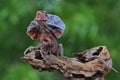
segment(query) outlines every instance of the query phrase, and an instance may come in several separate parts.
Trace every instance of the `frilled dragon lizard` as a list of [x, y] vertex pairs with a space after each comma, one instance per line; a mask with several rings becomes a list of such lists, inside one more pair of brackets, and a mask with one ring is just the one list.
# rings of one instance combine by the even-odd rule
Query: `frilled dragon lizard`
[[35, 19], [31, 22], [27, 29], [27, 33], [31, 38], [31, 39], [35, 40], [39, 40], [40, 41], [37, 47], [30, 46], [24, 53], [26, 53], [29, 49], [30, 51], [35, 50], [39, 50], [43, 51], [46, 50], [45, 53], [46, 51], [51, 53], [55, 55], [63, 56], [63, 48], [62, 44], [59, 44], [59, 46], [56, 40], [56, 38], [60, 38], [62, 35], [64, 31], [65, 27], [64, 23], [63, 22], [58, 16], [50, 14], [46, 14], [48, 13], [44, 11], [38, 11], [36, 14], [36, 15]]

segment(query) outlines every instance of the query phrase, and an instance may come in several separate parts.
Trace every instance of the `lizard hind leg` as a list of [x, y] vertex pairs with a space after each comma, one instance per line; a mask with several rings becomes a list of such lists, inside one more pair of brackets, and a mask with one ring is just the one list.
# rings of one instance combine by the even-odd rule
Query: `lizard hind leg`
[[61, 44], [59, 44], [58, 49], [58, 55], [62, 57], [64, 56], [64, 52], [63, 45]]

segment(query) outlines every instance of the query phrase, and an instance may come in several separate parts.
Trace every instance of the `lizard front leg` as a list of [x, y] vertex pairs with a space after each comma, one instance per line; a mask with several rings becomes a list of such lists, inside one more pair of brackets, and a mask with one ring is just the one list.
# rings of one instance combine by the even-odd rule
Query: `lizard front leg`
[[30, 52], [33, 51], [38, 50], [38, 47], [31, 46], [29, 47], [24, 51], [24, 56], [29, 50]]

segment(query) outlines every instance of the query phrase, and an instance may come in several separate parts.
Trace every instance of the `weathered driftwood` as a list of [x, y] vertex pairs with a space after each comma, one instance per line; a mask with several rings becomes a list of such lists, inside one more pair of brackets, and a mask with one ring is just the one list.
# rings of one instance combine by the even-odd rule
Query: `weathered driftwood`
[[74, 57], [72, 58], [56, 56], [52, 54], [41, 50], [37, 51], [35, 50], [29, 53], [24, 55], [24, 57], [22, 57], [22, 60], [26, 62], [32, 66], [34, 68], [40, 71], [57, 71], [61, 73], [67, 78], [71, 80], [104, 80], [104, 76], [109, 72], [112, 66], [112, 62], [108, 51], [106, 47], [104, 46], [98, 46], [100, 47], [96, 47], [89, 50], [87, 50], [81, 53], [76, 53]]

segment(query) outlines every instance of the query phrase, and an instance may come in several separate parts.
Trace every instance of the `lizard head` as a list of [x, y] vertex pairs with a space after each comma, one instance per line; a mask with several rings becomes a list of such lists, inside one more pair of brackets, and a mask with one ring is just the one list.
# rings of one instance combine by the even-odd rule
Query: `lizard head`
[[43, 21], [47, 21], [48, 17], [47, 19], [47, 12], [45, 11], [37, 11], [35, 19], [37, 22]]

